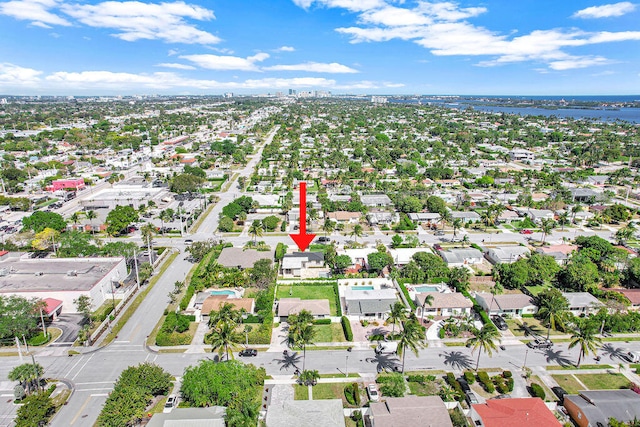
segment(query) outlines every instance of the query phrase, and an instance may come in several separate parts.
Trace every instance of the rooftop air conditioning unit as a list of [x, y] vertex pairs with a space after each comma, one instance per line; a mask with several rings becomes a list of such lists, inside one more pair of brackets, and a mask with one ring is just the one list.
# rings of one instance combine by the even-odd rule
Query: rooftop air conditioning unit
[[78, 275], [77, 270], [69, 270], [71, 271], [67, 271], [67, 276], [72, 276], [74, 277]]

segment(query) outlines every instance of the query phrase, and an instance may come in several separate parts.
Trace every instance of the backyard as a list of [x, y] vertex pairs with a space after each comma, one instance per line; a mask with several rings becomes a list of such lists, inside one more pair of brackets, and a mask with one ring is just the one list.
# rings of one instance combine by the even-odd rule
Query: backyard
[[329, 301], [331, 316], [338, 316], [336, 301], [337, 301], [334, 285], [314, 285], [308, 286], [296, 284], [290, 285], [285, 285], [279, 284], [277, 290], [276, 298], [280, 299], [283, 298], [299, 298], [303, 300], [321, 299], [325, 299]]
[[624, 375], [617, 373], [601, 373], [597, 374], [557, 374], [552, 376], [561, 387], [571, 394], [575, 394], [584, 389], [593, 390], [618, 389], [626, 388], [629, 384], [629, 380]]

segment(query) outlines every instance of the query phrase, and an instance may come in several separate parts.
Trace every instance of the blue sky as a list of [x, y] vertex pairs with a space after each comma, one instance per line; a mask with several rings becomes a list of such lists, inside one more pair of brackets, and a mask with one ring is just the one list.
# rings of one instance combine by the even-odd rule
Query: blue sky
[[0, 94], [26, 95], [33, 94], [84, 95], [266, 93], [327, 89], [333, 93], [390, 94], [570, 95], [640, 94], [640, 4], [630, 2], [522, 0], [473, 0], [457, 2], [393, 0], [200, 0], [190, 1], [0, 0]]

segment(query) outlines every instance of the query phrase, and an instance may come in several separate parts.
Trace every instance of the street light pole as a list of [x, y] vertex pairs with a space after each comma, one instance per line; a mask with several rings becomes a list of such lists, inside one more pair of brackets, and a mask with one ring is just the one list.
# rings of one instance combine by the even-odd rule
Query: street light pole
[[525, 356], [523, 366], [523, 371], [526, 370], [526, 364], [528, 353], [528, 347], [525, 352]]
[[138, 268], [137, 257], [137, 252], [138, 251], [134, 250], [134, 263], [136, 275], [137, 288], [139, 291], [140, 287], [139, 272]]
[[350, 356], [346, 355], [345, 368], [345, 378], [348, 378], [348, 357]]

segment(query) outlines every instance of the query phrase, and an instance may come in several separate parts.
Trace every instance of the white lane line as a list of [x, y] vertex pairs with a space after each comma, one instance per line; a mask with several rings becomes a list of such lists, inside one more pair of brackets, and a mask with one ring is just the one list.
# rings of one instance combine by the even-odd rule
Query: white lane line
[[89, 396], [94, 397], [105, 397], [109, 395], [108, 393], [94, 393], [96, 394], [92, 394]]
[[71, 373], [79, 363], [81, 363], [84, 358], [84, 354], [83, 356], [79, 357], [77, 362], [72, 366], [65, 376], [65, 378], [67, 378], [69, 377]]
[[115, 382], [113, 381], [104, 381], [102, 382], [89, 382], [79, 383], [75, 383], [76, 386], [81, 385], [86, 385], [103, 384], [112, 384]]
[[75, 380], [75, 379], [84, 368], [91, 360], [94, 357], [95, 353], [93, 353], [87, 360], [71, 379], [72, 381]]

